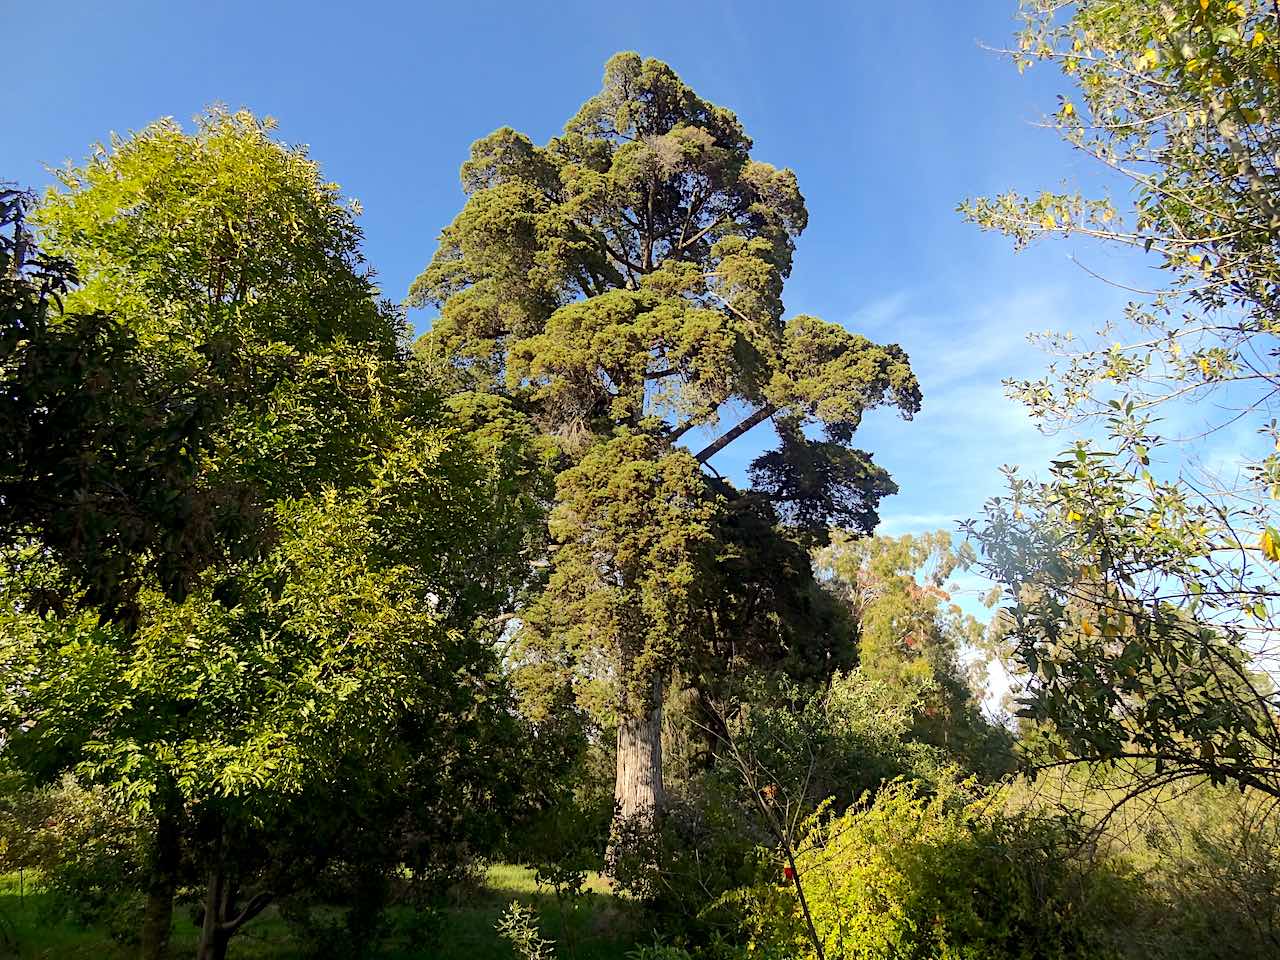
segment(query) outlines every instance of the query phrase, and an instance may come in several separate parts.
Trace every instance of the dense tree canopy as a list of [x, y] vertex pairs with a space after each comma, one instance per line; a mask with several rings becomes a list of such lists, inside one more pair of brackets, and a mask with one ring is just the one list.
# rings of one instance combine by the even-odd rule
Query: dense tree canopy
[[985, 676], [971, 684], [963, 659], [982, 649], [984, 625], [961, 609], [951, 592], [957, 589], [952, 578], [976, 562], [968, 543], [954, 545], [950, 533], [939, 531], [920, 535], [882, 536], [854, 539], [840, 532], [815, 556], [818, 572], [859, 625], [859, 662], [862, 675], [883, 685], [882, 698], [911, 713], [914, 738], [949, 751], [969, 768], [989, 776], [1006, 771], [1011, 760], [1007, 735], [984, 718], [976, 692], [985, 689]]
[[[232, 933], [317, 864], [297, 864], [278, 846], [262, 877], [230, 866], [232, 838], [250, 850], [306, 821], [334, 824], [391, 787], [419, 750], [433, 755], [434, 770], [482, 771], [450, 761], [507, 721], [490, 641], [524, 574], [523, 540], [539, 513], [536, 490], [544, 459], [535, 436], [504, 405], [438, 401], [403, 349], [398, 314], [379, 300], [359, 257], [359, 232], [336, 191], [301, 152], [280, 146], [253, 116], [213, 112], [190, 134], [164, 121], [70, 169], [37, 210], [41, 252], [13, 280], [16, 308], [6, 308], [6, 424], [21, 455], [8, 466], [5, 511], [2, 726], [6, 760], [35, 777], [69, 771], [106, 786], [156, 825], [145, 952], [161, 954], [181, 863], [188, 860], [209, 888], [201, 957], [221, 957]], [[19, 218], [8, 251], [33, 241]], [[489, 552], [474, 549], [474, 536], [497, 530]], [[73, 357], [105, 343], [82, 365]]]
[[[822, 540], [832, 522], [870, 531], [880, 498], [896, 489], [885, 472], [849, 443], [866, 409], [891, 404], [908, 418], [920, 408], [920, 390], [902, 348], [878, 345], [811, 316], [783, 319], [782, 291], [807, 214], [794, 174], [751, 158], [752, 143], [733, 114], [696, 96], [667, 65], [621, 53], [607, 64], [603, 87], [545, 147], [506, 127], [477, 142], [462, 169], [466, 206], [441, 235], [438, 251], [411, 289], [410, 302], [440, 309], [418, 351], [447, 383], [511, 396], [558, 440], [568, 459], [558, 483], [551, 533], [557, 542], [547, 593], [526, 617], [525, 648], [532, 660], [578, 668], [592, 690], [605, 678], [619, 722], [619, 800], [628, 814], [650, 808], [661, 793], [658, 729], [663, 689], [676, 665], [698, 660], [698, 615], [722, 587], [709, 576], [721, 547], [717, 532], [738, 493], [705, 477], [699, 467], [752, 427], [774, 417], [784, 444], [757, 461], [758, 502], [772, 502], [782, 521], [807, 538]], [[702, 448], [687, 454], [677, 443], [696, 428], [714, 428], [724, 411], [745, 406], [749, 413]], [[649, 766], [639, 793], [622, 786], [635, 762]], [[827, 438], [815, 441], [805, 432], [818, 426]]]
[[[948, 532], [876, 534], [894, 479], [854, 442], [868, 410], [917, 414], [922, 393], [905, 352], [782, 305], [807, 210], [794, 173], [761, 162], [735, 114], [698, 96], [665, 63], [623, 52], [606, 63], [603, 86], [545, 145], [505, 127], [475, 143], [461, 173], [465, 199], [408, 299], [435, 312], [418, 343], [363, 261], [358, 212], [308, 155], [249, 112], [210, 108], [188, 129], [167, 118], [98, 146], [41, 197], [0, 185], [0, 589], [0, 954], [294, 957], [487, 957], [500, 938], [523, 960], [626, 956], [628, 960], [923, 959], [1270, 960], [1280, 948], [1280, 705], [1275, 667], [1280, 443], [1275, 415], [1278, 4], [1245, 0], [1023, 0], [1018, 66], [1054, 61], [1077, 86], [1049, 123], [1133, 191], [1133, 207], [1063, 191], [970, 200], [964, 215], [1023, 244], [1046, 234], [1084, 235], [1128, 246], [1168, 278], [1090, 343], [1047, 334], [1059, 358], [1046, 377], [1008, 384], [1044, 427], [1086, 429], [1040, 482], [1008, 469], [1010, 487], [958, 541]], [[984, 652], [1012, 665], [1020, 718], [988, 716]], [[957, 590], [975, 567], [997, 583], [998, 614], [985, 626]], [[756, 428], [775, 445], [727, 480], [717, 456]], [[1204, 439], [1239, 457], [1236, 478], [1210, 476]]]

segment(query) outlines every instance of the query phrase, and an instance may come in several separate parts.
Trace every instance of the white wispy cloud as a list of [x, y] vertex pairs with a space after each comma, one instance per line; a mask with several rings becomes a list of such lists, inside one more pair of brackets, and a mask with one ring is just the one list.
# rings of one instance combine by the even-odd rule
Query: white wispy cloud
[[909, 424], [885, 410], [870, 414], [856, 441], [892, 472], [902, 492], [884, 503], [882, 529], [894, 533], [953, 527], [957, 519], [975, 516], [984, 501], [1004, 489], [1000, 469], [1006, 463], [1036, 472], [1065, 444], [1064, 438], [1042, 435], [1021, 404], [1006, 395], [1004, 378], [1039, 375], [1048, 362], [1042, 351], [1027, 341], [1027, 332], [1069, 326], [1068, 302], [1060, 288], [1018, 290], [991, 299], [966, 301], [963, 291], [948, 299], [895, 294], [872, 302], [852, 315], [846, 325], [877, 340], [898, 342], [909, 352], [924, 395], [922, 410]]
[[894, 536], [921, 533], [937, 530], [953, 531], [959, 521], [964, 518], [952, 514], [938, 513], [889, 513], [882, 517], [876, 533]]

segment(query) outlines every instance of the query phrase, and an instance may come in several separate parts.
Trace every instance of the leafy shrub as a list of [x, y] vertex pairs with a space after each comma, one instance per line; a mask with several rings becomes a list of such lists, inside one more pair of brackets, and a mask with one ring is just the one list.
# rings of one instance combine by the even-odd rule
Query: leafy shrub
[[742, 919], [722, 901], [725, 893], [733, 889], [754, 884], [764, 864], [773, 859], [767, 852], [768, 836], [759, 831], [731, 787], [710, 775], [686, 798], [671, 798], [652, 827], [640, 822], [619, 824], [614, 837], [615, 855], [612, 872], [616, 887], [642, 902], [653, 924], [681, 945], [704, 944], [714, 938], [716, 931], [736, 931]]
[[590, 872], [600, 871], [604, 864], [604, 851], [614, 810], [612, 798], [603, 794], [567, 793], [530, 818], [522, 833], [519, 849], [521, 859], [535, 867], [537, 885], [550, 887], [559, 892], [576, 893], [581, 891]]
[[534, 869], [534, 879], [539, 889], [550, 889], [554, 896], [559, 922], [559, 934], [563, 948], [569, 956], [575, 955], [579, 933], [578, 922], [594, 893], [586, 887], [589, 874], [603, 870], [605, 845], [615, 808], [611, 798], [601, 793], [567, 790], [554, 803], [531, 818], [521, 845], [527, 859]]
[[693, 960], [693, 955], [683, 948], [666, 945], [639, 946], [628, 952], [626, 960]]
[[1155, 803], [1136, 802], [1108, 818], [1106, 842], [1121, 848], [1144, 874], [1150, 895], [1141, 916], [1128, 936], [1134, 957], [1145, 960], [1261, 960], [1280, 956], [1280, 822], [1273, 800], [1252, 791], [1244, 793], [1203, 783], [1191, 790], [1157, 796]]
[[1008, 808], [1032, 811], [1071, 810], [1088, 832], [1093, 855], [1124, 863], [1141, 882], [1142, 897], [1132, 923], [1126, 923], [1122, 938], [1127, 955], [1137, 960], [1263, 960], [1280, 956], [1280, 822], [1273, 799], [1254, 791], [1180, 781], [1132, 796], [1132, 776], [1154, 776], [1154, 765], [1143, 761], [1119, 770], [1107, 765], [1082, 765], [1056, 768], [1010, 784]]
[[[779, 678], [755, 678], [747, 681], [742, 699], [724, 717], [734, 750], [721, 746], [717, 753], [728, 778], [743, 783], [745, 771], [761, 784], [772, 784], [780, 798], [811, 813], [826, 801], [839, 813], [868, 791], [876, 791], [884, 782], [901, 777], [930, 785], [953, 784], [958, 771], [941, 750], [912, 739], [912, 704], [897, 701], [885, 684], [856, 671], [835, 675], [828, 687], [813, 691]], [[755, 806], [754, 798], [745, 795], [741, 800], [749, 809]]]
[[1161, 883], [1169, 907], [1156, 927], [1164, 932], [1164, 955], [1212, 960], [1249, 960], [1280, 956], [1280, 820], [1271, 801], [1256, 798], [1236, 802], [1220, 823], [1192, 828], [1178, 856], [1170, 858]]
[[386, 912], [391, 890], [391, 885], [385, 863], [372, 859], [366, 862], [333, 861], [326, 865], [307, 886], [281, 901], [279, 907], [281, 916], [287, 923], [304, 956], [318, 958], [338, 956], [357, 958], [368, 956], [389, 931], [390, 925]]
[[517, 901], [512, 901], [498, 920], [496, 928], [500, 936], [511, 944], [513, 952], [519, 960], [551, 960], [555, 957], [554, 942], [543, 938], [539, 930], [537, 916], [533, 910], [524, 906]]
[[[856, 671], [834, 677], [829, 686], [813, 691], [777, 677], [743, 677], [737, 697], [718, 712], [719, 729], [712, 769], [684, 783], [682, 795], [669, 799], [654, 827], [641, 823], [620, 826], [615, 836], [614, 882], [645, 905], [653, 924], [678, 946], [730, 956], [743, 944], [744, 904], [735, 891], [766, 888], [781, 876], [778, 822], [797, 823], [821, 809], [825, 818], [846, 809], [858, 797], [897, 777], [906, 777], [930, 790], [949, 789], [956, 799], [970, 786], [956, 787], [956, 773], [941, 750], [910, 740], [911, 709], [889, 699], [883, 685]], [[763, 810], [767, 805], [775, 815], [771, 821]]]
[[[928, 797], [910, 784], [896, 783], [884, 789], [872, 802], [833, 818], [812, 820], [797, 861], [813, 924], [827, 957], [951, 960], [1021, 960], [1119, 956], [1109, 930], [1118, 930], [1133, 900], [1129, 881], [1106, 868], [1087, 869], [1070, 855], [1080, 839], [1065, 821], [1041, 821], [992, 812], [992, 803], [956, 802], [945, 792]], [[807, 959], [815, 955], [793, 887], [757, 887], [744, 894], [749, 924], [757, 942]]]
[[52, 785], [36, 789], [9, 791], [0, 797], [0, 872], [33, 871], [39, 874], [41, 886], [46, 894], [41, 910], [48, 922], [67, 920], [80, 925], [103, 924], [115, 940], [131, 943], [138, 929], [143, 905], [138, 893], [144, 861], [144, 827], [99, 789], [84, 787], [69, 775]]

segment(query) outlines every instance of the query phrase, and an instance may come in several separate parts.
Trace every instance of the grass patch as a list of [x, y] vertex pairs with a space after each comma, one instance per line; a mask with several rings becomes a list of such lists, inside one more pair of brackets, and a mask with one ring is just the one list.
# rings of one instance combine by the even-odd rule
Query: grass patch
[[[437, 945], [415, 944], [404, 932], [413, 916], [407, 908], [397, 906], [387, 912], [393, 932], [372, 956], [382, 960], [512, 960], [511, 948], [496, 935], [495, 924], [507, 905], [515, 899], [539, 912], [543, 935], [563, 946], [559, 954], [579, 960], [620, 960], [636, 942], [637, 930], [634, 905], [614, 895], [605, 879], [593, 875], [588, 882], [589, 895], [579, 904], [562, 912], [552, 891], [537, 888], [531, 868], [501, 863], [490, 867], [481, 883], [450, 890]], [[137, 946], [115, 941], [106, 926], [82, 926], [63, 919], [48, 921], [52, 898], [27, 876], [21, 886], [18, 874], [0, 875], [0, 957], [22, 960], [134, 960]], [[270, 908], [244, 928], [231, 943], [230, 958], [248, 960], [303, 960], [305, 955], [276, 911]], [[194, 955], [198, 934], [188, 909], [176, 909], [172, 953], [175, 958]]]

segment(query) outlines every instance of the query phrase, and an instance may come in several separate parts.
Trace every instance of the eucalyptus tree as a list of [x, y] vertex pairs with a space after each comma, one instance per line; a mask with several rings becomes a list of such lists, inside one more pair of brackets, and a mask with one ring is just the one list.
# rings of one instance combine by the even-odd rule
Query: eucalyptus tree
[[988, 774], [1005, 773], [1012, 755], [1004, 730], [985, 721], [976, 692], [984, 686], [985, 677], [971, 678], [966, 675], [964, 655], [985, 646], [985, 627], [954, 601], [955, 577], [977, 561], [968, 543], [955, 544], [946, 530], [913, 535], [856, 538], [837, 532], [828, 546], [816, 552], [815, 561], [819, 576], [859, 625], [859, 670], [870, 680], [882, 686], [885, 708], [891, 703], [911, 716], [913, 738], [943, 748], [972, 771]]
[[[725, 551], [718, 531], [738, 493], [706, 477], [717, 454], [759, 424], [772, 420], [783, 443], [753, 464], [754, 501], [798, 535], [820, 539], [831, 523], [866, 530], [874, 526], [878, 501], [896, 489], [885, 471], [851, 443], [865, 410], [888, 404], [908, 418], [919, 409], [920, 392], [905, 353], [808, 315], [784, 319], [782, 292], [808, 214], [793, 173], [752, 158], [752, 142], [734, 113], [697, 96], [665, 63], [624, 52], [607, 62], [602, 89], [544, 146], [507, 127], [477, 141], [460, 173], [467, 203], [441, 235], [437, 252], [410, 289], [410, 304], [439, 308], [418, 354], [458, 388], [505, 394], [529, 412], [565, 453], [550, 524], [554, 541], [546, 592], [524, 612], [521, 636], [524, 661], [577, 673], [581, 695], [613, 714], [618, 730], [617, 800], [624, 816], [649, 815], [662, 796], [660, 731], [664, 689], [675, 670], [708, 663], [702, 642]], [[689, 437], [717, 430], [711, 441], [687, 446]]]

